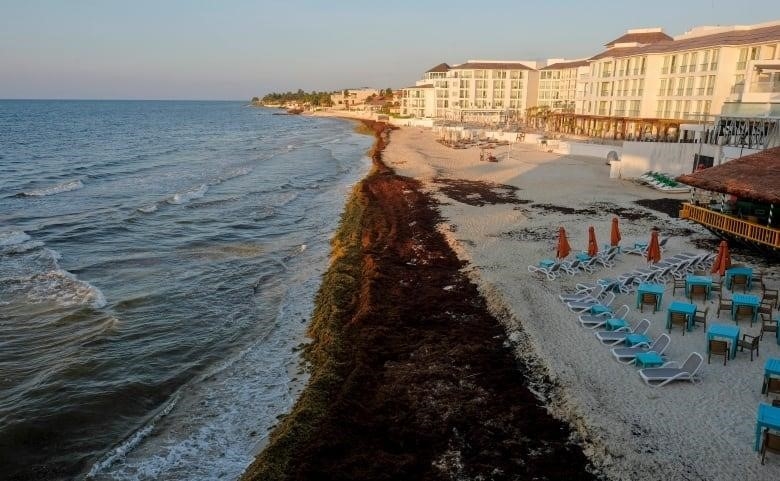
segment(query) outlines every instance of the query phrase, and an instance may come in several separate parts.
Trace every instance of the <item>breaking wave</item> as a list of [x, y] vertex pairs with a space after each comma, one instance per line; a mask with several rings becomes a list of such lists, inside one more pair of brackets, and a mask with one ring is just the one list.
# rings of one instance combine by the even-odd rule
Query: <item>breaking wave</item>
[[72, 191], [80, 189], [84, 186], [80, 179], [66, 182], [43, 188], [35, 189], [23, 192], [17, 195], [28, 197], [39, 197], [59, 194], [60, 193]]

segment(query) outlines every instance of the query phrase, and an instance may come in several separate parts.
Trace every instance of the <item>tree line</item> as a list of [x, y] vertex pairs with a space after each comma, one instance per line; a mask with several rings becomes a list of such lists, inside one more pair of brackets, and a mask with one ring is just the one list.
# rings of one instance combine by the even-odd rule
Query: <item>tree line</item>
[[291, 91], [280, 93], [275, 92], [267, 94], [260, 99], [256, 97], [251, 98], [253, 103], [262, 103], [277, 104], [296, 103], [327, 107], [332, 105], [331, 98], [331, 92], [320, 92], [314, 91], [310, 92], [306, 92], [299, 88], [295, 93]]

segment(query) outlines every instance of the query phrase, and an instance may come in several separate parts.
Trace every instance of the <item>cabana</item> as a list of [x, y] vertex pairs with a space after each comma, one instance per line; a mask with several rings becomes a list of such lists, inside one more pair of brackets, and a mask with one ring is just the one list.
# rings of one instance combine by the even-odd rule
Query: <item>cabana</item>
[[773, 250], [775, 254], [780, 253], [780, 147], [775, 147], [690, 174], [678, 176], [676, 180], [687, 185], [714, 193], [709, 204], [703, 205], [697, 202], [684, 203], [679, 216], [703, 225], [718, 235], [760, 248]]

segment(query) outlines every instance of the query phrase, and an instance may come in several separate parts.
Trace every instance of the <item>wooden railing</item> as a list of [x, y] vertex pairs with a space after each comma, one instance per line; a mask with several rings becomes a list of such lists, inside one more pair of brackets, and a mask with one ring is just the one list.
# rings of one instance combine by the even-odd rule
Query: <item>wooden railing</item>
[[780, 250], [780, 229], [773, 228], [761, 225], [723, 213], [686, 203], [684, 203], [680, 212], [680, 218], [690, 220], [711, 228], [731, 234], [747, 240], [769, 246]]

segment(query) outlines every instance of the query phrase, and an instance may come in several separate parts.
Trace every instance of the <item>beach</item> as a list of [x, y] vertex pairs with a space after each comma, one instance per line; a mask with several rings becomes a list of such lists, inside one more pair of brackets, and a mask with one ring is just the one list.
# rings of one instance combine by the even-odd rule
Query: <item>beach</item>
[[[663, 254], [712, 252], [718, 241], [706, 230], [667, 215], [670, 205], [686, 200], [686, 195], [662, 193], [628, 180], [610, 179], [605, 159], [557, 155], [522, 143], [495, 147], [496, 162], [480, 162], [479, 148], [453, 149], [438, 143], [429, 129], [402, 128], [379, 134], [380, 144], [373, 152], [376, 170], [355, 190], [334, 243], [334, 258], [323, 282], [309, 332], [313, 340], [305, 356], [312, 370], [312, 379], [291, 413], [278, 424], [269, 445], [242, 479], [400, 479], [604, 479], [627, 480], [686, 479], [778, 479], [780, 463], [771, 457], [763, 467], [753, 449], [756, 410], [767, 398], [760, 393], [765, 359], [780, 356], [780, 348], [769, 334], [762, 340], [760, 357], [752, 361], [747, 350], [723, 366], [722, 356], [707, 364], [704, 328], [698, 326], [684, 335], [679, 328], [673, 329], [666, 359], [681, 362], [694, 350], [705, 355], [699, 383], [678, 382], [654, 389], [643, 383], [634, 366], [616, 362], [607, 348], [558, 299], [558, 295], [603, 277], [614, 277], [646, 264], [643, 257], [622, 253], [613, 268], [550, 280], [526, 268], [553, 256], [558, 228], [564, 225], [574, 251], [586, 248], [588, 226], [594, 226], [601, 247], [608, 242], [612, 217], [619, 217], [624, 247], [648, 240], [652, 227], [669, 239]], [[665, 332], [666, 309], [674, 297], [668, 283], [658, 313], [635, 309], [636, 294], [618, 296], [613, 305], [627, 304], [632, 325], [646, 317], [651, 323], [650, 338]], [[750, 254], [735, 249], [732, 260], [760, 267], [770, 288], [778, 285], [778, 271]], [[710, 322], [733, 323], [726, 312], [716, 319], [717, 299], [710, 299]], [[759, 325], [742, 321], [742, 333], [758, 334]], [[355, 292], [340, 299], [333, 291]], [[641, 205], [661, 206], [662, 212]]]
[[[760, 357], [752, 362], [747, 350], [723, 366], [721, 356], [707, 365], [705, 335], [701, 326], [683, 336], [679, 327], [672, 332], [667, 358], [681, 362], [693, 351], [706, 355], [700, 383], [679, 382], [653, 389], [643, 383], [634, 367], [615, 362], [609, 350], [557, 299], [560, 293], [573, 290], [575, 283], [591, 283], [601, 277], [615, 277], [645, 263], [641, 256], [621, 255], [614, 268], [552, 280], [527, 272], [527, 266], [554, 256], [555, 236], [559, 226], [565, 226], [573, 251], [587, 248], [587, 228], [594, 225], [600, 245], [608, 244], [611, 218], [619, 216], [624, 246], [648, 240], [651, 228], [656, 227], [669, 239], [664, 255], [686, 252], [707, 252], [698, 246], [716, 245], [712, 235], [700, 227], [639, 206], [637, 200], [670, 197], [685, 200], [687, 195], [668, 195], [627, 180], [610, 179], [604, 159], [562, 156], [537, 150], [531, 144], [495, 148], [499, 163], [479, 162], [479, 149], [451, 149], [437, 143], [430, 132], [421, 129], [403, 128], [394, 133], [384, 161], [399, 174], [419, 179], [439, 201], [443, 223], [440, 228], [459, 257], [468, 263], [466, 269], [505, 328], [519, 358], [537, 360], [536, 366], [551, 378], [556, 388], [548, 398], [550, 410], [576, 427], [585, 440], [588, 457], [609, 479], [698, 479], [719, 480], [742, 479], [779, 479], [780, 462], [775, 458], [763, 466], [753, 448], [757, 406], [768, 398], [760, 393], [765, 359], [780, 356], [780, 347], [769, 334], [760, 343]], [[448, 184], [441, 179], [462, 180], [497, 184], [494, 191], [502, 191], [502, 185], [517, 188], [516, 197], [533, 202], [525, 204], [479, 202], [479, 195], [460, 195], [460, 202], [447, 193]], [[669, 282], [658, 313], [635, 310], [635, 295], [619, 295], [613, 305], [627, 304], [631, 310], [628, 317], [634, 325], [643, 317], [651, 320], [650, 337], [665, 332], [666, 308], [673, 298]], [[717, 298], [704, 303], [710, 307], [710, 322], [732, 323], [727, 312], [716, 318]], [[768, 287], [778, 286], [777, 266], [763, 267]], [[741, 333], [758, 334], [759, 325], [740, 321]], [[732, 262], [740, 263], [740, 254], [733, 255]], [[679, 290], [674, 298], [684, 298]]]

